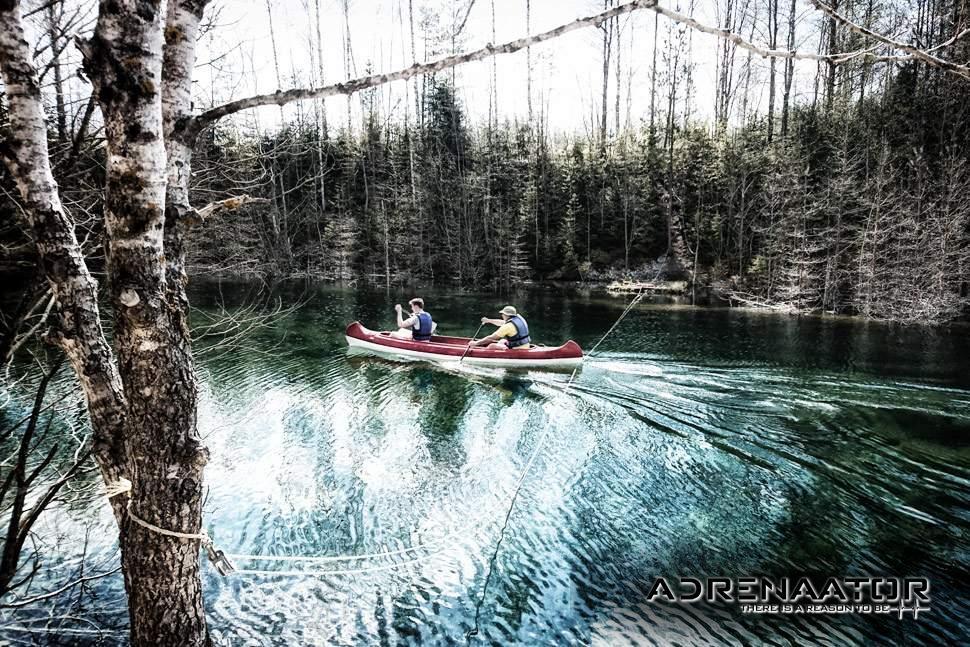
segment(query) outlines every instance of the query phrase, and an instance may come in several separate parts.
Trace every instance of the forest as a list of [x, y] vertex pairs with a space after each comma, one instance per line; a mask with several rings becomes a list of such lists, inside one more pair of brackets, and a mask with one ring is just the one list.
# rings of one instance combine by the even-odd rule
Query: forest
[[[713, 285], [747, 303], [909, 321], [944, 322], [966, 314], [970, 223], [970, 170], [967, 165], [968, 89], [943, 78], [918, 79], [922, 74], [915, 66], [900, 71], [886, 92], [855, 99], [847, 88], [813, 106], [786, 107], [777, 133], [763, 116], [729, 133], [714, 131], [687, 118], [664, 115], [658, 125], [626, 129], [604, 143], [575, 137], [550, 137], [541, 129], [515, 123], [477, 129], [467, 125], [448, 81], [432, 83], [423, 105], [421, 127], [383, 126], [375, 114], [362, 138], [328, 137], [311, 123], [294, 123], [278, 134], [259, 140], [242, 140], [215, 131], [201, 148], [199, 190], [216, 195], [231, 195], [241, 186], [258, 186], [270, 209], [249, 209], [240, 217], [214, 221], [192, 249], [193, 263], [232, 272], [397, 282], [443, 279], [464, 286], [499, 288], [525, 280], [593, 281], [605, 278], [667, 276]], [[234, 186], [220, 180], [232, 169]], [[893, 110], [893, 105], [912, 105], [912, 111]]]
[[[233, 5], [203, 0], [0, 0], [0, 216], [0, 270], [3, 276], [0, 346], [4, 392], [0, 494], [6, 529], [0, 561], [0, 594], [24, 607], [120, 571], [132, 645], [211, 645], [202, 574], [229, 575], [232, 565], [205, 528], [209, 378], [192, 347], [214, 329], [246, 328], [230, 314], [192, 309], [189, 284], [209, 276], [336, 281], [354, 287], [431, 285], [501, 293], [528, 282], [675, 281], [738, 305], [790, 313], [829, 313], [911, 324], [944, 324], [970, 315], [970, 7], [965, 0], [720, 1], [712, 6], [607, 1], [532, 25], [538, 2], [523, 1], [514, 40], [498, 39], [496, 2], [389, 2], [404, 62], [388, 65], [354, 56], [349, 1], [289, 5], [305, 28], [307, 68], [286, 76], [282, 52], [296, 37], [279, 29], [279, 2], [264, 3], [269, 48], [249, 56], [266, 56], [275, 72], [275, 88], [241, 87], [252, 70], [226, 63], [247, 38], [219, 16]], [[117, 535], [116, 569], [37, 593], [32, 586], [43, 565], [33, 526], [48, 507], [57, 508], [78, 472], [97, 473], [95, 498]], [[581, 31], [595, 42], [597, 84], [585, 83], [569, 129], [552, 118], [557, 97], [538, 70], [567, 57], [565, 35]], [[316, 377], [322, 356], [348, 370], [340, 321], [303, 338]], [[524, 111], [507, 110], [495, 60], [507, 54], [525, 71]], [[487, 73], [487, 100], [463, 86], [458, 71], [476, 65]], [[475, 47], [461, 35], [468, 23], [488, 42]], [[224, 51], [210, 45], [219, 30], [237, 44]], [[641, 299], [640, 293], [605, 332], [609, 334]], [[703, 62], [695, 46], [703, 37], [709, 49]], [[56, 378], [61, 365], [70, 365], [70, 378]], [[311, 345], [338, 340], [339, 350]], [[336, 62], [327, 43], [340, 44]]]
[[[624, 53], [620, 16], [602, 23], [602, 92], [586, 133], [550, 130], [541, 91], [530, 90], [528, 116], [501, 119], [493, 84], [485, 121], [471, 119], [449, 71], [427, 76], [391, 110], [377, 88], [347, 101], [347, 122], [334, 124], [317, 103], [300, 108], [276, 130], [257, 130], [226, 120], [199, 137], [190, 189], [192, 202], [200, 205], [244, 194], [248, 203], [230, 216], [208, 218], [187, 245], [193, 272], [407, 284], [431, 280], [496, 290], [523, 281], [601, 282], [616, 279], [681, 279], [736, 303], [796, 312], [829, 312], [905, 322], [942, 323], [967, 316], [970, 263], [969, 84], [967, 78], [917, 59], [876, 58], [863, 35], [824, 15], [819, 19], [819, 60], [810, 96], [799, 102], [791, 95], [794, 59], [771, 59], [767, 74], [758, 74], [749, 52], [728, 41], [719, 46], [713, 122], [698, 114], [690, 29], [671, 21], [657, 29], [649, 59], [650, 107], [646, 114], [630, 115]], [[60, 185], [85, 214], [99, 212], [98, 173], [104, 162], [89, 110], [69, 116], [57, 101], [51, 105], [55, 164], [72, 170]], [[969, 40], [950, 38], [967, 24], [967, 7], [961, 0], [918, 3], [915, 14], [901, 13], [894, 20], [912, 23], [914, 40], [951, 61], [970, 59]], [[767, 33], [770, 46], [795, 43], [796, 6], [730, 1], [726, 4], [725, 27]], [[843, 3], [841, 11], [864, 28], [889, 20], [893, 3]], [[447, 28], [419, 24], [424, 51], [447, 50]], [[5, 218], [6, 263], [25, 245], [14, 218]], [[78, 222], [92, 242], [100, 235], [97, 217]], [[12, 179], [4, 175], [8, 212], [14, 212]], [[352, 102], [361, 124], [349, 120]], [[54, 85], [61, 73], [54, 60]], [[857, 51], [840, 59], [825, 56]]]

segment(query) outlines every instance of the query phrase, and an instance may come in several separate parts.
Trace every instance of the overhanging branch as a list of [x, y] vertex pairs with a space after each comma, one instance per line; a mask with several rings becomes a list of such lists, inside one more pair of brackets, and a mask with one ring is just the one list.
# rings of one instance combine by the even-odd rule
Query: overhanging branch
[[657, 0], [635, 0], [591, 16], [576, 19], [572, 22], [538, 34], [518, 39], [499, 45], [488, 44], [484, 47], [470, 52], [448, 56], [435, 61], [415, 64], [407, 68], [390, 73], [375, 74], [344, 82], [318, 88], [293, 89], [236, 100], [206, 111], [193, 118], [185, 126], [184, 132], [192, 139], [205, 127], [221, 118], [246, 109], [267, 105], [284, 105], [294, 101], [349, 94], [395, 81], [409, 79], [414, 76], [434, 73], [466, 63], [483, 60], [495, 55], [513, 53], [576, 30], [598, 25], [611, 18], [638, 10], [656, 7]]
[[650, 8], [655, 12], [673, 21], [700, 32], [715, 36], [733, 43], [740, 48], [758, 55], [764, 58], [773, 58], [820, 61], [841, 63], [855, 58], [864, 57], [875, 60], [892, 61], [901, 61], [910, 60], [912, 56], [886, 55], [874, 55], [872, 48], [862, 49], [850, 52], [822, 54], [792, 50], [774, 49], [763, 47], [749, 41], [725, 28], [709, 26], [701, 23], [691, 17], [663, 7], [658, 4]]
[[[576, 30], [599, 25], [613, 17], [644, 9], [649, 9], [689, 28], [733, 42], [737, 46], [765, 58], [797, 59], [840, 63], [857, 58], [899, 62], [918, 59], [970, 79], [970, 68], [943, 59], [852, 23], [817, 0], [810, 0], [821, 10], [829, 13], [852, 29], [906, 54], [878, 55], [871, 47], [850, 52], [822, 54], [766, 48], [753, 43], [726, 29], [703, 24], [691, 17], [659, 5], [657, 0], [636, 0], [584, 18], [580, 18], [551, 30], [498, 45], [489, 44], [477, 50], [445, 57], [435, 61], [418, 63], [395, 72], [371, 75], [319, 88], [300, 88], [254, 96], [230, 102], [206, 111], [185, 121], [179, 130], [190, 143], [203, 128], [224, 117], [246, 109], [267, 105], [284, 105], [294, 101], [350, 94], [394, 81], [405, 80], [418, 75], [431, 74], [466, 63], [483, 60], [499, 54], [513, 53]], [[958, 34], [954, 39], [960, 39], [964, 34]]]
[[[928, 64], [956, 74], [970, 81], [970, 66], [958, 64], [938, 57], [926, 51], [890, 38], [852, 21], [829, 6], [817, 0], [810, 0], [817, 9], [833, 18], [851, 30], [862, 35], [880, 42], [897, 50], [905, 52], [912, 58], [918, 59]], [[965, 36], [969, 33], [965, 31], [950, 39], [954, 42]]]
[[248, 204], [264, 204], [270, 202], [267, 198], [254, 198], [247, 194], [244, 194], [213, 202], [197, 210], [193, 209], [186, 216], [185, 221], [190, 226], [199, 224], [211, 217], [216, 216], [220, 216], [226, 213], [239, 210], [244, 206]]

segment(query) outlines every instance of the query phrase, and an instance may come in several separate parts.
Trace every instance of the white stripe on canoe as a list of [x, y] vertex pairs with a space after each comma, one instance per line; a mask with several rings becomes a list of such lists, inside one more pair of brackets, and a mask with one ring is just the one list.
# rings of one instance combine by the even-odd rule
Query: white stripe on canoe
[[[463, 363], [476, 366], [525, 367], [572, 367], [583, 362], [583, 357], [559, 358], [530, 358], [526, 359], [500, 358], [483, 358], [469, 355], [464, 358]], [[458, 362], [461, 358], [457, 356], [444, 355], [387, 346], [349, 336], [345, 336], [349, 346], [363, 348], [382, 354], [440, 362]]]

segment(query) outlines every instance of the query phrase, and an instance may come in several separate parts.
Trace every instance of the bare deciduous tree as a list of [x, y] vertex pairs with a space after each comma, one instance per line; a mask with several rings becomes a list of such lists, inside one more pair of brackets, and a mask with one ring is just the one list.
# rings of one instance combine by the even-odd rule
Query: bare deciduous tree
[[[719, 36], [725, 43], [718, 98], [719, 116], [725, 120], [732, 90], [734, 48], [773, 58], [809, 58], [833, 64], [845, 57], [870, 54], [830, 51], [816, 55], [764, 49], [739, 36], [740, 20], [731, 19], [729, 30], [708, 27], [648, 0], [629, 2], [542, 33], [408, 67], [325, 86], [284, 90], [235, 100], [195, 114], [191, 102], [196, 37], [207, 0], [102, 0], [94, 35], [79, 44], [94, 92], [84, 123], [96, 103], [103, 117], [106, 158], [103, 214], [106, 248], [107, 303], [113, 318], [113, 346], [109, 346], [101, 323], [97, 284], [89, 269], [52, 172], [40, 79], [27, 40], [19, 1], [0, 0], [0, 56], [11, 136], [5, 138], [2, 152], [17, 188], [43, 273], [54, 300], [51, 313], [58, 323], [50, 339], [64, 351], [83, 389], [92, 428], [92, 450], [105, 483], [112, 486], [111, 506], [117, 520], [134, 644], [203, 645], [208, 643], [199, 569], [203, 472], [208, 456], [196, 429], [197, 400], [186, 291], [185, 244], [192, 225], [218, 209], [246, 203], [243, 197], [209, 207], [194, 208], [189, 195], [193, 150], [200, 133], [222, 118], [253, 107], [350, 94], [397, 80], [444, 71], [461, 64], [521, 50], [581, 28], [601, 26], [609, 44], [611, 21], [634, 10], [651, 9], [684, 27]], [[960, 75], [966, 67], [899, 43], [834, 13], [832, 18], [902, 54], [892, 60], [914, 60]], [[459, 270], [480, 271], [466, 260], [482, 252], [464, 199], [454, 240]], [[572, 191], [556, 248], [575, 266], [575, 217], [581, 206]], [[667, 182], [673, 183], [675, 117], [678, 97], [676, 81], [667, 93]], [[667, 193], [667, 249], [675, 251], [674, 194]], [[604, 50], [604, 86], [600, 143], [605, 148], [609, 51]], [[390, 222], [383, 218], [385, 277], [391, 269]], [[671, 47], [666, 60], [673, 80], [680, 72], [680, 47]], [[808, 226], [796, 230], [806, 254], [812, 250]], [[949, 215], [962, 218], [957, 198], [950, 197]], [[548, 109], [542, 108], [539, 139], [544, 138]], [[346, 54], [349, 75], [353, 59], [347, 33]], [[929, 191], [923, 184], [912, 195], [923, 196]], [[454, 202], [442, 189], [437, 199]], [[946, 238], [948, 230], [937, 222], [936, 229]], [[948, 286], [948, 274], [933, 283]], [[547, 179], [539, 170], [536, 188]], [[536, 210], [536, 247], [540, 235]], [[67, 38], [55, 37], [55, 49]], [[956, 197], [965, 185], [954, 185]], [[745, 245], [743, 224], [739, 245]], [[549, 239], [548, 221], [542, 232]]]

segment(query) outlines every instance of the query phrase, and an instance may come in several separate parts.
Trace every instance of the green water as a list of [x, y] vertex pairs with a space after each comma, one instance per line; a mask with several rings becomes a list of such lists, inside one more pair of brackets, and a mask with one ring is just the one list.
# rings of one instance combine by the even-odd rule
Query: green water
[[[236, 557], [241, 574], [223, 579], [206, 566], [205, 587], [213, 635], [220, 644], [872, 644], [955, 644], [967, 641], [970, 492], [970, 331], [893, 327], [856, 321], [790, 317], [717, 308], [693, 308], [662, 299], [635, 308], [586, 365], [567, 394], [565, 374], [440, 367], [347, 354], [342, 328], [355, 319], [374, 329], [393, 325], [393, 306], [417, 293], [318, 286], [283, 289], [283, 302], [307, 301], [297, 312], [226, 349], [212, 336], [199, 342], [200, 428], [211, 451], [205, 524], [227, 553], [321, 558], [325, 561], [273, 561]], [[648, 604], [645, 594], [655, 576], [803, 576], [927, 576], [932, 582], [932, 610], [913, 617], [847, 615], [782, 617], [741, 615], [734, 606]], [[535, 287], [502, 297], [431, 289], [421, 291], [443, 334], [471, 336], [484, 316], [511, 302], [527, 317], [535, 340], [552, 345], [571, 337], [588, 350], [622, 312], [627, 298]], [[65, 643], [122, 643], [126, 610], [119, 576], [57, 598], [53, 623], [49, 606], [2, 611], [9, 638], [43, 644], [54, 640], [39, 628], [54, 626]], [[40, 532], [62, 536], [50, 561], [52, 581], [73, 572], [85, 527], [89, 529], [88, 560], [107, 569], [117, 558], [111, 522], [91, 477], [56, 510]], [[192, 303], [209, 314], [241, 307], [256, 291], [255, 285], [196, 286]]]

